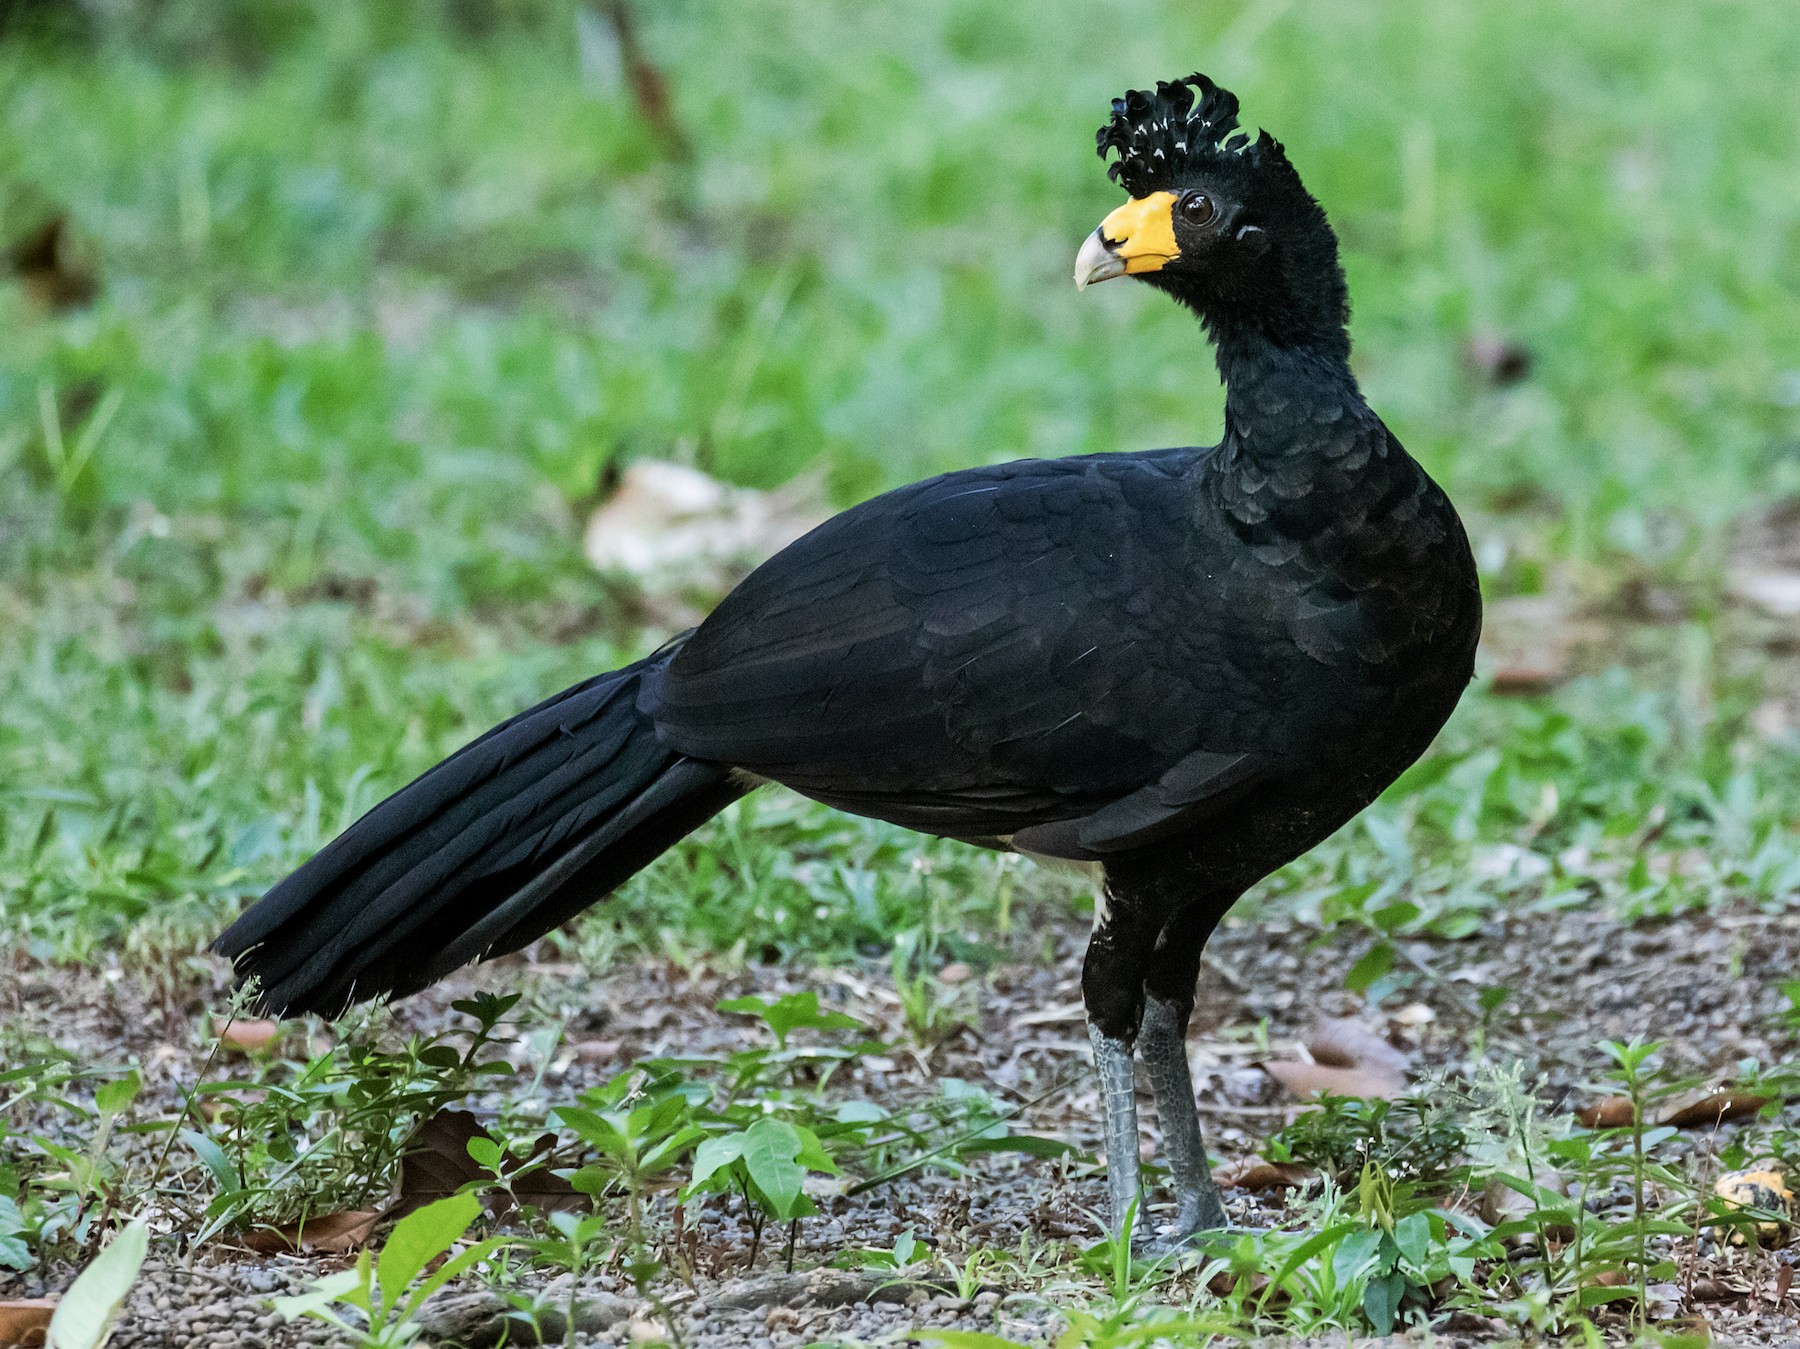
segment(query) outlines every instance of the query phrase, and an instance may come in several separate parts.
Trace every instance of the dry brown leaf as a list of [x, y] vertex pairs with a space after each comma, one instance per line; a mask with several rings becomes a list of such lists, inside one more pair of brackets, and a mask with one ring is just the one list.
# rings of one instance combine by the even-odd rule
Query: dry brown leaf
[[1214, 1169], [1213, 1179], [1220, 1188], [1235, 1188], [1253, 1192], [1262, 1192], [1297, 1188], [1316, 1178], [1318, 1173], [1311, 1168], [1291, 1163], [1275, 1163], [1249, 1156]]
[[1635, 1121], [1635, 1109], [1631, 1100], [1626, 1097], [1614, 1096], [1590, 1105], [1577, 1112], [1577, 1120], [1586, 1128], [1617, 1128], [1630, 1126]]
[[280, 1028], [276, 1021], [263, 1019], [234, 1019], [227, 1024], [220, 1034], [221, 1046], [246, 1053], [258, 1053], [267, 1050], [278, 1036]]
[[[1538, 1205], [1529, 1197], [1520, 1193], [1497, 1178], [1490, 1178], [1482, 1194], [1478, 1211], [1482, 1219], [1492, 1225], [1530, 1218], [1538, 1209]], [[1567, 1196], [1566, 1183], [1560, 1173], [1553, 1169], [1540, 1166], [1535, 1171], [1533, 1179], [1540, 1188], [1556, 1195]], [[1573, 1236], [1573, 1229], [1564, 1224], [1547, 1224], [1543, 1232], [1552, 1240], [1566, 1240]]]
[[1536, 696], [1553, 691], [1569, 678], [1571, 671], [1566, 655], [1555, 650], [1536, 653], [1518, 653], [1493, 668], [1489, 691], [1498, 696], [1525, 697]]
[[1794, 1278], [1794, 1269], [1792, 1265], [1782, 1264], [1777, 1267], [1772, 1293], [1772, 1299], [1777, 1305], [1786, 1298], [1791, 1290]]
[[1261, 1067], [1297, 1097], [1306, 1098], [1323, 1093], [1370, 1098], [1391, 1098], [1404, 1092], [1409, 1057], [1353, 1018], [1321, 1018], [1306, 1045], [1312, 1061], [1275, 1061], [1262, 1063]]
[[1354, 1018], [1321, 1018], [1307, 1041], [1307, 1048], [1316, 1064], [1342, 1068], [1354, 1068], [1387, 1073], [1403, 1080], [1409, 1065], [1407, 1055]]
[[[469, 1155], [468, 1144], [475, 1139], [495, 1141], [470, 1111], [442, 1110], [421, 1123], [409, 1140], [402, 1157], [399, 1193], [386, 1215], [397, 1218], [457, 1192], [464, 1184], [489, 1178], [489, 1174]], [[543, 1211], [589, 1208], [590, 1200], [572, 1187], [569, 1181], [541, 1165], [514, 1181], [511, 1195], [501, 1191], [488, 1196], [489, 1211], [498, 1218], [519, 1203]], [[509, 1155], [502, 1160], [500, 1169], [510, 1177], [543, 1158], [555, 1146], [555, 1136], [547, 1133], [536, 1140], [528, 1157], [520, 1158]]]
[[243, 1244], [251, 1250], [270, 1255], [293, 1253], [310, 1254], [348, 1254], [368, 1244], [381, 1214], [376, 1211], [360, 1210], [321, 1215], [301, 1223], [258, 1227], [244, 1235]]
[[76, 238], [66, 217], [58, 214], [15, 243], [8, 252], [11, 268], [32, 300], [45, 309], [56, 311], [79, 307], [92, 302], [99, 290], [98, 275], [91, 257]]
[[1728, 1089], [1708, 1092], [1697, 1096], [1676, 1097], [1662, 1104], [1658, 1112], [1658, 1123], [1679, 1128], [1707, 1127], [1755, 1113], [1768, 1104], [1768, 1097]]
[[41, 1346], [57, 1303], [57, 1299], [47, 1298], [0, 1300], [0, 1345], [13, 1346]]
[[724, 593], [757, 564], [828, 518], [819, 482], [805, 477], [770, 493], [737, 487], [715, 479], [695, 468], [648, 458], [626, 466], [611, 497], [588, 519], [583, 549], [590, 563], [601, 572], [628, 574], [647, 586]]
[[1259, 1066], [1297, 1098], [1305, 1099], [1324, 1093], [1369, 1098], [1389, 1098], [1399, 1095], [1405, 1087], [1405, 1077], [1376, 1069], [1350, 1068], [1291, 1061], [1270, 1061]]
[[1490, 605], [1482, 636], [1482, 653], [1491, 667], [1491, 690], [1498, 695], [1531, 696], [1548, 692], [1566, 681], [1572, 673], [1572, 650], [1575, 636], [1568, 607], [1559, 597], [1548, 595], [1504, 597]]
[[[1270, 1281], [1267, 1275], [1257, 1272], [1242, 1275], [1228, 1270], [1220, 1270], [1211, 1276], [1208, 1282], [1208, 1289], [1214, 1296], [1223, 1298], [1231, 1296], [1241, 1279], [1248, 1278], [1247, 1295], [1259, 1299], [1269, 1288]], [[1280, 1305], [1287, 1298], [1284, 1290], [1278, 1287], [1271, 1296], [1270, 1300], [1273, 1305]]]
[[[1681, 1128], [1707, 1127], [1755, 1113], [1769, 1102], [1767, 1097], [1727, 1089], [1678, 1095], [1656, 1105], [1651, 1118], [1654, 1123]], [[1629, 1097], [1614, 1096], [1592, 1104], [1577, 1112], [1577, 1120], [1586, 1128], [1628, 1128], [1635, 1120], [1634, 1107]]]
[[1752, 1291], [1748, 1284], [1720, 1277], [1699, 1277], [1694, 1280], [1689, 1295], [1694, 1302], [1715, 1302], [1736, 1300], [1748, 1297]]

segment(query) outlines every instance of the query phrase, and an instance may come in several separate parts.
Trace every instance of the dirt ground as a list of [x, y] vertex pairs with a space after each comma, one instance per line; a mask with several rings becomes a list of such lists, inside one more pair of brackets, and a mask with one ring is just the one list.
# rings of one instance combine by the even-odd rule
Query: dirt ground
[[[1403, 986], [1375, 1013], [1343, 985], [1363, 940], [1329, 941], [1283, 923], [1229, 922], [1215, 938], [1188, 1050], [1216, 1164], [1248, 1156], [1296, 1107], [1259, 1063], [1293, 1057], [1320, 1016], [1353, 1016], [1405, 1055], [1413, 1076], [1466, 1065], [1479, 1035], [1490, 1058], [1523, 1058], [1545, 1077], [1550, 1099], [1568, 1105], [1591, 1098], [1601, 1040], [1643, 1034], [1667, 1041], [1670, 1063], [1686, 1072], [1721, 1075], [1749, 1056], [1767, 1064], [1792, 1056], [1794, 1037], [1780, 1022], [1778, 983], [1800, 967], [1800, 917], [1752, 912], [1698, 915], [1626, 928], [1591, 912], [1500, 916], [1470, 940], [1414, 942], [1402, 951]], [[517, 957], [458, 977], [396, 1009], [404, 1025], [431, 1030], [450, 1023], [449, 1001], [475, 988], [537, 987], [544, 1002], [577, 1010], [545, 1084], [561, 1100], [644, 1056], [722, 1054], [746, 1045], [746, 1021], [712, 1010], [721, 997], [812, 987], [895, 1046], [908, 1044], [898, 998], [884, 977], [866, 971], [753, 969], [728, 977], [656, 964], [592, 974]], [[1025, 1108], [1014, 1127], [1097, 1151], [1100, 1137], [1076, 982], [1084, 931], [1071, 922], [1054, 932], [1054, 963], [1002, 966], [966, 981], [974, 1022], [926, 1053], [903, 1050], [857, 1059], [836, 1082], [840, 1095], [888, 1103], [929, 1097], [944, 1078], [961, 1078]], [[1017, 1247], [1019, 1236], [1092, 1241], [1103, 1173], [1092, 1162], [995, 1154], [975, 1159], [966, 1178], [926, 1169], [859, 1196], [831, 1195], [795, 1235], [795, 1267], [821, 1265], [846, 1246], [886, 1247], [907, 1227], [952, 1260], [974, 1245]], [[971, 1301], [918, 1288], [901, 1300], [830, 1306], [761, 1305], [795, 1291], [768, 1282], [781, 1267], [780, 1241], [765, 1241], [755, 1269], [745, 1268], [752, 1242], [735, 1205], [710, 1204], [699, 1218], [694, 1287], [671, 1297], [688, 1344], [782, 1346], [886, 1336], [911, 1325], [957, 1325], [1031, 1340], [1054, 1325], [1055, 1289], [987, 1286]], [[87, 1061], [142, 1064], [147, 1108], [174, 1110], [205, 1066], [195, 990], [150, 995], [135, 977], [100, 971], [23, 967], [1, 1011], [19, 1027], [80, 1048]], [[121, 1347], [331, 1344], [323, 1326], [282, 1324], [266, 1302], [344, 1261], [254, 1255], [226, 1244], [185, 1251], [175, 1237], [158, 1243], [113, 1341]], [[1676, 1311], [1704, 1316], [1719, 1342], [1800, 1343], [1800, 1306], [1771, 1300], [1777, 1266], [1792, 1256], [1716, 1247], [1708, 1240], [1694, 1250], [1725, 1299]], [[617, 1343], [645, 1333], [644, 1309], [605, 1276], [591, 1290], [618, 1308], [616, 1324], [581, 1337], [584, 1343]], [[1227, 1191], [1232, 1218], [1251, 1226], [1282, 1223], [1281, 1196]], [[54, 1292], [71, 1271], [41, 1276], [0, 1275], [0, 1297]], [[1464, 1320], [1439, 1322], [1439, 1335], [1493, 1339], [1501, 1326]], [[1502, 984], [1513, 993], [1483, 1030], [1476, 991]], [[1146, 1148], [1156, 1124], [1143, 1091]]]

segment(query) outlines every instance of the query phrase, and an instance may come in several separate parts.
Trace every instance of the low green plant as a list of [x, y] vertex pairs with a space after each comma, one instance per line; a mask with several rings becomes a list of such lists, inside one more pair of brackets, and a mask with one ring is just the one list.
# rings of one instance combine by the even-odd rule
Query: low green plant
[[60, 1299], [47, 1331], [44, 1349], [102, 1349], [109, 1336], [114, 1321], [137, 1278], [148, 1250], [149, 1230], [141, 1220], [127, 1224], [81, 1272]]
[[696, 1151], [692, 1176], [685, 1194], [741, 1193], [752, 1221], [753, 1243], [749, 1261], [753, 1263], [765, 1219], [792, 1223], [819, 1210], [804, 1188], [808, 1173], [837, 1174], [839, 1168], [811, 1128], [784, 1119], [767, 1117], [755, 1120], [740, 1130], [707, 1138]]
[[[8, 1047], [22, 1060], [0, 1072], [0, 1268], [29, 1269], [51, 1251], [77, 1251], [90, 1245], [99, 1223], [122, 1199], [127, 1180], [110, 1145], [141, 1089], [135, 1069], [110, 1077], [77, 1067], [72, 1056], [53, 1046], [40, 1043]], [[84, 1080], [103, 1077], [94, 1087], [91, 1104], [83, 1104], [76, 1089]]]
[[563, 1315], [566, 1345], [572, 1349], [577, 1341], [577, 1293], [582, 1275], [617, 1249], [617, 1242], [612, 1238], [613, 1224], [611, 1216], [605, 1213], [582, 1213], [559, 1210], [544, 1214], [545, 1230], [541, 1235], [516, 1240], [513, 1245], [536, 1263], [567, 1273], [569, 1284]]
[[774, 1046], [735, 1051], [724, 1061], [730, 1073], [732, 1095], [749, 1092], [770, 1084], [772, 1074], [779, 1074], [792, 1084], [810, 1075], [821, 1088], [833, 1071], [864, 1053], [883, 1047], [868, 1041], [849, 1046], [819, 1045], [795, 1046], [789, 1040], [796, 1030], [864, 1032], [863, 1023], [845, 1013], [821, 1009], [817, 991], [803, 990], [769, 1000], [751, 995], [719, 1002], [717, 1010], [759, 1019], [774, 1038]]
[[318, 1213], [358, 1207], [391, 1189], [407, 1142], [420, 1122], [489, 1081], [512, 1074], [512, 1065], [491, 1052], [502, 1021], [518, 997], [483, 994], [452, 1004], [473, 1026], [436, 1035], [409, 1037], [395, 1048], [384, 1045], [372, 1018], [352, 1027], [345, 1039], [301, 1062], [279, 1060], [257, 1065], [254, 1077], [203, 1081], [195, 1095], [206, 1117], [192, 1118], [180, 1135], [213, 1178], [215, 1194], [204, 1210], [201, 1238], [234, 1225], [295, 1222]]
[[1263, 1154], [1273, 1162], [1299, 1164], [1316, 1168], [1341, 1184], [1355, 1184], [1372, 1165], [1384, 1173], [1424, 1184], [1436, 1183], [1451, 1174], [1461, 1161], [1467, 1140], [1462, 1124], [1440, 1098], [1425, 1092], [1393, 1100], [1346, 1097], [1326, 1093], [1315, 1108], [1303, 1111], [1263, 1144]]
[[354, 1267], [316, 1279], [305, 1294], [274, 1299], [275, 1310], [286, 1320], [311, 1319], [327, 1323], [352, 1339], [358, 1349], [400, 1349], [415, 1342], [424, 1331], [416, 1317], [428, 1298], [450, 1281], [476, 1268], [507, 1243], [497, 1236], [478, 1241], [428, 1272], [432, 1262], [447, 1254], [462, 1239], [481, 1212], [480, 1198], [472, 1194], [458, 1194], [433, 1202], [397, 1222], [376, 1259], [364, 1248]]

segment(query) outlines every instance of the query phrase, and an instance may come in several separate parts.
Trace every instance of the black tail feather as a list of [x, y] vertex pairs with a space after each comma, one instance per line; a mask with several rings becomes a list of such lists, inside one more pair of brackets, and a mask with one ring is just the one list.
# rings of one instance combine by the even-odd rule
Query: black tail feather
[[649, 659], [586, 681], [501, 724], [375, 807], [303, 866], [272, 889], [217, 940], [214, 949], [234, 959], [240, 977], [259, 979], [261, 1008], [281, 1015], [313, 1010], [334, 1015], [356, 1000], [414, 993], [466, 962], [518, 949], [608, 893], [743, 792], [724, 766], [686, 758], [661, 743], [638, 703], [640, 687], [673, 653], [666, 649]]

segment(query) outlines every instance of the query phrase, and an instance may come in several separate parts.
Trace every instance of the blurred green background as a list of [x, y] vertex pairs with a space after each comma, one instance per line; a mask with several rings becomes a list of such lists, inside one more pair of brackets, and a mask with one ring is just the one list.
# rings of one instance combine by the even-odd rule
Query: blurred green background
[[[1073, 251], [1119, 197], [1093, 153], [1093, 130], [1122, 90], [1201, 68], [1241, 94], [1247, 122], [1280, 136], [1340, 230], [1355, 303], [1356, 367], [1371, 401], [1465, 510], [1492, 601], [1541, 595], [1608, 623], [1607, 651], [1515, 699], [1477, 691], [1440, 746], [1367, 820], [1276, 882], [1267, 895], [1322, 920], [1462, 931], [1493, 903], [1785, 903], [1800, 883], [1795, 736], [1781, 721], [1780, 641], [1742, 636], [1724, 599], [1740, 545], [1800, 483], [1800, 27], [1782, 4], [1383, 0], [1199, 3], [956, 0], [662, 0], [633, 7], [562, 0], [17, 0], [0, 4], [0, 228], [15, 274], [0, 287], [0, 931], [43, 957], [195, 946], [216, 922], [377, 798], [500, 716], [657, 639], [581, 557], [581, 525], [609, 464], [669, 457], [752, 487], [820, 471], [834, 505], [961, 464], [1214, 439], [1222, 395], [1195, 324], [1142, 287], [1073, 291]], [[603, 911], [601, 943], [733, 945], [751, 928], [778, 953], [878, 942], [920, 908], [919, 856], [975, 931], [1006, 922], [1015, 867], [777, 798], [741, 807]]]

